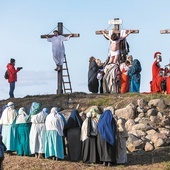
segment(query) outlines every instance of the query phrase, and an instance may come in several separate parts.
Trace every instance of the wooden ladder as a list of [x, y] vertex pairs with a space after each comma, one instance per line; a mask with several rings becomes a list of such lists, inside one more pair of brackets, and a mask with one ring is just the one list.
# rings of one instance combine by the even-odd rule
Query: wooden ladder
[[70, 78], [68, 67], [66, 58], [66, 54], [64, 57], [64, 59], [62, 71], [62, 77], [63, 85], [64, 93], [72, 93], [72, 90]]

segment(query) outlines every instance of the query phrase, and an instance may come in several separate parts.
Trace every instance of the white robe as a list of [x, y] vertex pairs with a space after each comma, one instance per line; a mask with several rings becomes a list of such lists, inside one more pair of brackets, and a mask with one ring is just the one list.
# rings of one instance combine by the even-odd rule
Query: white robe
[[16, 151], [16, 139], [15, 135], [16, 137], [15, 126], [15, 119], [17, 115], [17, 113], [15, 109], [10, 107], [8, 107], [3, 111], [2, 116], [0, 120], [0, 124], [2, 124], [2, 130], [3, 142], [7, 148], [7, 151]]
[[45, 113], [42, 111], [38, 113], [39, 114], [33, 115], [31, 117], [31, 121], [32, 123], [30, 133], [30, 148], [31, 154], [40, 153], [44, 153], [45, 151], [45, 130], [46, 132], [45, 125], [45, 121], [47, 114], [43, 114]]
[[53, 107], [47, 117], [45, 123], [46, 127], [46, 131], [45, 148], [45, 157], [47, 158], [53, 156], [58, 157], [56, 158], [64, 159], [64, 154], [63, 137], [62, 139], [63, 133], [64, 123], [62, 117], [57, 112], [55, 107]]
[[52, 43], [52, 48], [54, 63], [55, 61], [56, 65], [63, 65], [65, 52], [65, 49], [63, 41], [65, 41], [69, 40], [69, 37], [65, 37], [61, 35], [57, 35], [59, 36], [54, 36], [51, 38], [49, 38], [46, 40]]
[[64, 123], [61, 116], [57, 113], [50, 113], [47, 117], [45, 122], [46, 128], [46, 130], [50, 131], [51, 130], [56, 130], [60, 136], [63, 136], [63, 133]]

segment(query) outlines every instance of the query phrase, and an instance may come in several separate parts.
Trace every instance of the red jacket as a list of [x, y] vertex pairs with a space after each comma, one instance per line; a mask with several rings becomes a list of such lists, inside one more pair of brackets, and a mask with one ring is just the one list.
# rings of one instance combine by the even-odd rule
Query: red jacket
[[17, 81], [17, 72], [20, 70], [15, 69], [15, 67], [13, 63], [8, 63], [7, 68], [7, 69], [9, 76], [8, 81], [9, 83]]

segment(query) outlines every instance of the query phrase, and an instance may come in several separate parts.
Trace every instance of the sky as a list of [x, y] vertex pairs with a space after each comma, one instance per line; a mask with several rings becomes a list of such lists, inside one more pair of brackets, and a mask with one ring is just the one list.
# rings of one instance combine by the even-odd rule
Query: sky
[[139, 30], [139, 34], [132, 34], [127, 37], [127, 41], [130, 46], [130, 50], [129, 54], [140, 61], [142, 67], [140, 92], [150, 92], [150, 87], [149, 83], [151, 80], [151, 68], [154, 61], [153, 54], [159, 50], [162, 54], [162, 59], [161, 66], [163, 67], [170, 62], [170, 34], [160, 34], [160, 30], [170, 29], [169, 12], [170, 0], [124, 0], [119, 1], [109, 0], [50, 0], [0, 0], [0, 31], [1, 35], [0, 42], [0, 100], [9, 99], [9, 83], [4, 78], [6, 67], [12, 57], [16, 60], [16, 67], [24, 67], [18, 74], [18, 78], [14, 92], [15, 98], [21, 98], [30, 95], [41, 95], [56, 94], [57, 88], [57, 72], [54, 71], [55, 65], [52, 55], [52, 49], [51, 44], [45, 39], [41, 39], [39, 36], [50, 33], [53, 29], [57, 28], [58, 22], [62, 22], [64, 27], [63, 33], [79, 33], [81, 37], [75, 38], [70, 38], [70, 40], [64, 42], [66, 51], [66, 55], [73, 92], [81, 92], [90, 93], [88, 90], [88, 70], [89, 58], [93, 56], [100, 59], [103, 63], [106, 60], [109, 47], [108, 41], [101, 35], [96, 35], [95, 31], [99, 30], [112, 29], [114, 25], [109, 25], [109, 20], [114, 20], [114, 18], [120, 18], [123, 22], [119, 29], [135, 29]]

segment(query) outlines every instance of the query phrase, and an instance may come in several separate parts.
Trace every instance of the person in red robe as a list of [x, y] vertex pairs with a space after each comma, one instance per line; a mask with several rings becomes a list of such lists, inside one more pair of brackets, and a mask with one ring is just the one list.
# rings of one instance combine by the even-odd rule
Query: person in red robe
[[156, 52], [154, 55], [155, 60], [152, 66], [152, 81], [150, 83], [151, 92], [154, 93], [158, 93], [162, 92], [161, 83], [164, 79], [163, 73], [163, 69], [161, 68], [160, 63], [162, 61], [161, 52]]
[[170, 94], [170, 64], [169, 64], [165, 66], [165, 82], [166, 90], [166, 94]]
[[129, 69], [130, 61], [126, 60], [125, 62], [120, 64], [121, 78], [121, 80], [120, 93], [124, 93], [129, 92], [129, 77], [128, 72], [130, 68]]

